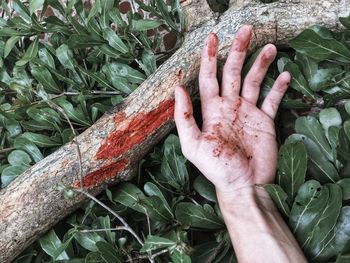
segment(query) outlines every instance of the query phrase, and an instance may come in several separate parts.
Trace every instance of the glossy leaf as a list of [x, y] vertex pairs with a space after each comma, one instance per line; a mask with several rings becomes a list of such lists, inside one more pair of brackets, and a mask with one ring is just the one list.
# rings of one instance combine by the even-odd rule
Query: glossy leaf
[[314, 93], [310, 88], [307, 81], [306, 81], [299, 68], [296, 64], [292, 62], [288, 62], [284, 68], [284, 70], [285, 70], [289, 71], [292, 77], [292, 80], [290, 84], [292, 88], [293, 88], [298, 91], [299, 91], [306, 96], [312, 99], [315, 99], [315, 97]]
[[119, 36], [110, 28], [105, 28], [103, 31], [103, 36], [108, 42], [111, 47], [119, 51], [124, 54], [128, 52], [128, 48], [127, 47]]
[[340, 42], [334, 39], [327, 38], [323, 38], [312, 29], [306, 29], [296, 37], [289, 41], [289, 45], [296, 50], [301, 53], [311, 57], [315, 59], [323, 60], [330, 59], [334, 59], [338, 61], [345, 62], [350, 62], [350, 53], [349, 49]]
[[116, 202], [123, 204], [123, 205], [131, 208], [139, 212], [144, 213], [144, 208], [140, 205], [139, 204], [140, 200], [146, 199], [145, 198], [145, 196], [141, 190], [134, 185], [130, 183], [123, 183], [118, 186], [118, 188], [113, 193], [113, 200]]
[[37, 10], [42, 9], [45, 0], [29, 0], [29, 8], [30, 14], [32, 14]]
[[314, 141], [329, 160], [332, 160], [332, 152], [329, 144], [326, 138], [324, 131], [323, 131], [319, 121], [315, 118], [310, 116], [306, 117], [301, 117], [296, 120], [295, 127], [296, 132], [304, 135], [308, 137]]
[[290, 213], [290, 208], [287, 201], [288, 200], [288, 196], [284, 190], [282, 189], [280, 185], [272, 184], [266, 184], [261, 186], [265, 187], [264, 188], [268, 193], [281, 213], [287, 218], [289, 217]]
[[111, 244], [104, 241], [99, 241], [95, 243], [97, 244], [96, 245], [98, 249], [98, 250], [101, 254], [101, 256], [106, 263], [123, 263], [124, 261], [118, 250], [113, 246]]
[[21, 165], [23, 166], [17, 165], [13, 166], [9, 166], [4, 169], [1, 174], [1, 180], [2, 184], [1, 187], [5, 187], [11, 182], [18, 176], [24, 172], [28, 167], [27, 165]]
[[59, 255], [56, 258], [56, 252], [59, 248], [62, 243], [61, 241], [56, 234], [54, 230], [50, 230], [47, 234], [40, 238], [39, 241], [40, 245], [45, 252], [52, 257], [53, 260], [68, 260], [69, 258], [66, 252], [64, 251]]
[[343, 200], [349, 200], [350, 198], [350, 178], [345, 178], [340, 180], [336, 183], [341, 187], [342, 191], [342, 194]]
[[196, 205], [192, 203], [183, 202], [176, 206], [176, 212], [175, 212], [177, 220], [181, 222], [181, 224], [188, 225], [192, 227], [212, 229], [220, 229], [224, 227], [224, 225], [222, 221], [213, 211], [209, 211], [200, 205]]
[[331, 182], [335, 182], [339, 180], [339, 175], [336, 169], [333, 164], [329, 161], [325, 155], [314, 141], [307, 137], [303, 135], [299, 134], [294, 134], [289, 136], [285, 143], [299, 142], [303, 142], [307, 150], [308, 158], [308, 173], [314, 178], [318, 180], [323, 183]]
[[101, 241], [104, 241], [102, 237], [95, 232], [77, 232], [74, 237], [81, 246], [89, 251], [95, 252], [99, 251], [99, 250], [96, 244], [97, 243]]
[[141, 19], [139, 20], [132, 20], [132, 30], [135, 31], [144, 31], [156, 28], [163, 24], [161, 21], [145, 19]]
[[21, 150], [13, 150], [8, 156], [8, 162], [13, 166], [28, 166], [31, 162], [32, 161], [30, 156], [25, 152]]
[[194, 188], [198, 193], [200, 195], [206, 199], [213, 202], [217, 202], [216, 192], [215, 187], [212, 183], [203, 176], [198, 176], [194, 181], [193, 186]]
[[18, 41], [19, 41], [20, 37], [21, 36], [13, 36], [9, 38], [6, 42], [6, 44], [4, 50], [4, 56], [2, 57], [6, 58], [10, 53]]
[[27, 139], [38, 146], [39, 147], [49, 147], [60, 146], [61, 144], [56, 141], [52, 140], [51, 138], [47, 136], [42, 134], [29, 132], [26, 132], [21, 135], [22, 138], [26, 138]]
[[72, 52], [66, 44], [62, 44], [56, 51], [56, 55], [58, 59], [64, 68], [68, 69], [73, 70], [75, 69], [74, 62], [73, 54]]
[[303, 143], [299, 142], [295, 143], [285, 144], [279, 149], [278, 166], [278, 172], [277, 181], [279, 186], [284, 190], [288, 197], [288, 202], [291, 204], [299, 188], [304, 182], [306, 173], [307, 165], [307, 154], [306, 149]]
[[14, 144], [14, 148], [22, 150], [28, 153], [35, 162], [38, 162], [44, 158], [44, 157], [36, 145], [32, 142], [27, 139], [22, 137], [19, 137], [15, 139]]
[[38, 37], [34, 39], [34, 40], [29, 46], [23, 56], [21, 60], [17, 61], [16, 64], [18, 66], [23, 66], [29, 62], [30, 61], [37, 56], [38, 52], [39, 38]]
[[174, 247], [176, 246], [176, 242], [173, 241], [162, 237], [149, 235], [146, 239], [143, 246], [140, 251], [141, 252], [147, 252], [157, 250], [163, 248], [169, 248]]

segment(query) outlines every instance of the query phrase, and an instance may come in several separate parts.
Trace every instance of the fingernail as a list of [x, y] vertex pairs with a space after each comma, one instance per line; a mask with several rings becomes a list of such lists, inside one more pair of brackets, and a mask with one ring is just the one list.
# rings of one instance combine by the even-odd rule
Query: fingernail
[[215, 57], [217, 53], [218, 45], [218, 38], [216, 34], [216, 33], [213, 32], [209, 34], [207, 40], [207, 48], [208, 56], [211, 57]]

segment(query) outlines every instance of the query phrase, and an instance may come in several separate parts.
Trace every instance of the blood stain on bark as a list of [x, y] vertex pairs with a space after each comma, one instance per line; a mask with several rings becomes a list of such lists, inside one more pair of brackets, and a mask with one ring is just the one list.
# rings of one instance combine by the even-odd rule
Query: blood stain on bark
[[216, 57], [217, 53], [218, 45], [218, 38], [216, 34], [214, 33], [210, 33], [207, 45], [208, 54], [209, 58]]
[[[140, 143], [153, 133], [167, 121], [173, 119], [174, 111], [174, 100], [165, 100], [159, 104], [158, 108], [146, 113], [140, 113], [132, 118], [126, 123], [111, 133], [99, 149], [96, 155], [96, 159], [111, 159], [120, 156], [130, 150], [131, 148]], [[121, 115], [118, 114], [115, 118], [116, 126], [125, 119], [125, 113], [121, 113]]]
[[[128, 161], [127, 159], [123, 159], [116, 162], [114, 162], [99, 169], [84, 176], [83, 181], [83, 186], [87, 188], [89, 188], [98, 185], [111, 178], [120, 172], [124, 171], [128, 165]], [[80, 188], [80, 181], [78, 181], [74, 183], [73, 187], [76, 188]]]

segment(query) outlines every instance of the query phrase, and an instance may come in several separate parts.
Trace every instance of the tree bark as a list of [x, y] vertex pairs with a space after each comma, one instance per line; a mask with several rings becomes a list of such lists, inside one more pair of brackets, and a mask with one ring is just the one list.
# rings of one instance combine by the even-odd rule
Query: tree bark
[[[85, 190], [94, 195], [98, 194], [109, 185], [130, 178], [134, 173], [137, 162], [143, 156], [157, 143], [174, 128], [173, 115], [174, 100], [172, 91], [177, 84], [184, 84], [192, 93], [196, 91], [196, 82], [200, 61], [200, 54], [204, 39], [209, 32], [216, 32], [220, 42], [219, 58], [224, 59], [237, 29], [243, 24], [253, 24], [254, 34], [250, 49], [253, 50], [268, 43], [283, 45], [302, 30], [316, 23], [323, 25], [333, 30], [339, 29], [338, 16], [347, 16], [350, 12], [350, 0], [308, 1], [287, 0], [271, 4], [262, 4], [250, 2], [242, 8], [232, 7], [217, 19], [209, 19], [199, 27], [200, 23], [194, 22], [197, 28], [189, 33], [182, 47], [120, 105], [104, 116], [90, 128], [76, 138], [74, 142], [67, 144], [22, 174], [7, 187], [0, 191], [0, 262], [9, 262], [28, 246], [64, 217], [86, 201], [86, 197], [78, 193], [73, 200], [66, 200], [61, 192], [56, 189], [58, 185], [63, 184], [68, 187], [80, 187], [82, 182]], [[77, 150], [78, 143], [81, 154], [81, 163]], [[84, 179], [78, 179], [81, 173]]]

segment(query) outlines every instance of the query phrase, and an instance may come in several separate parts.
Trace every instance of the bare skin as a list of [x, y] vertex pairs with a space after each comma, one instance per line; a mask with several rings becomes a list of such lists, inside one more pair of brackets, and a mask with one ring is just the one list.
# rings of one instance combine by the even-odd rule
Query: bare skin
[[275, 132], [274, 119], [283, 96], [288, 87], [290, 80], [290, 74], [286, 72], [281, 73], [259, 109], [256, 105], [260, 90], [260, 86], [269, 67], [276, 55], [276, 47], [270, 43], [262, 49], [242, 84], [241, 77], [241, 72], [252, 32], [251, 26], [242, 26], [238, 31], [224, 67], [221, 89], [217, 79], [217, 58], [218, 40], [215, 34], [209, 34], [203, 49], [199, 80], [203, 120], [202, 130], [199, 129], [192, 114], [192, 106], [189, 96], [184, 87], [176, 87], [175, 92], [175, 118], [183, 153], [216, 187], [218, 200], [238, 258], [239, 262], [307, 262], [293, 236], [265, 191], [254, 186], [257, 184], [273, 183], [275, 177], [277, 156], [277, 146]]

